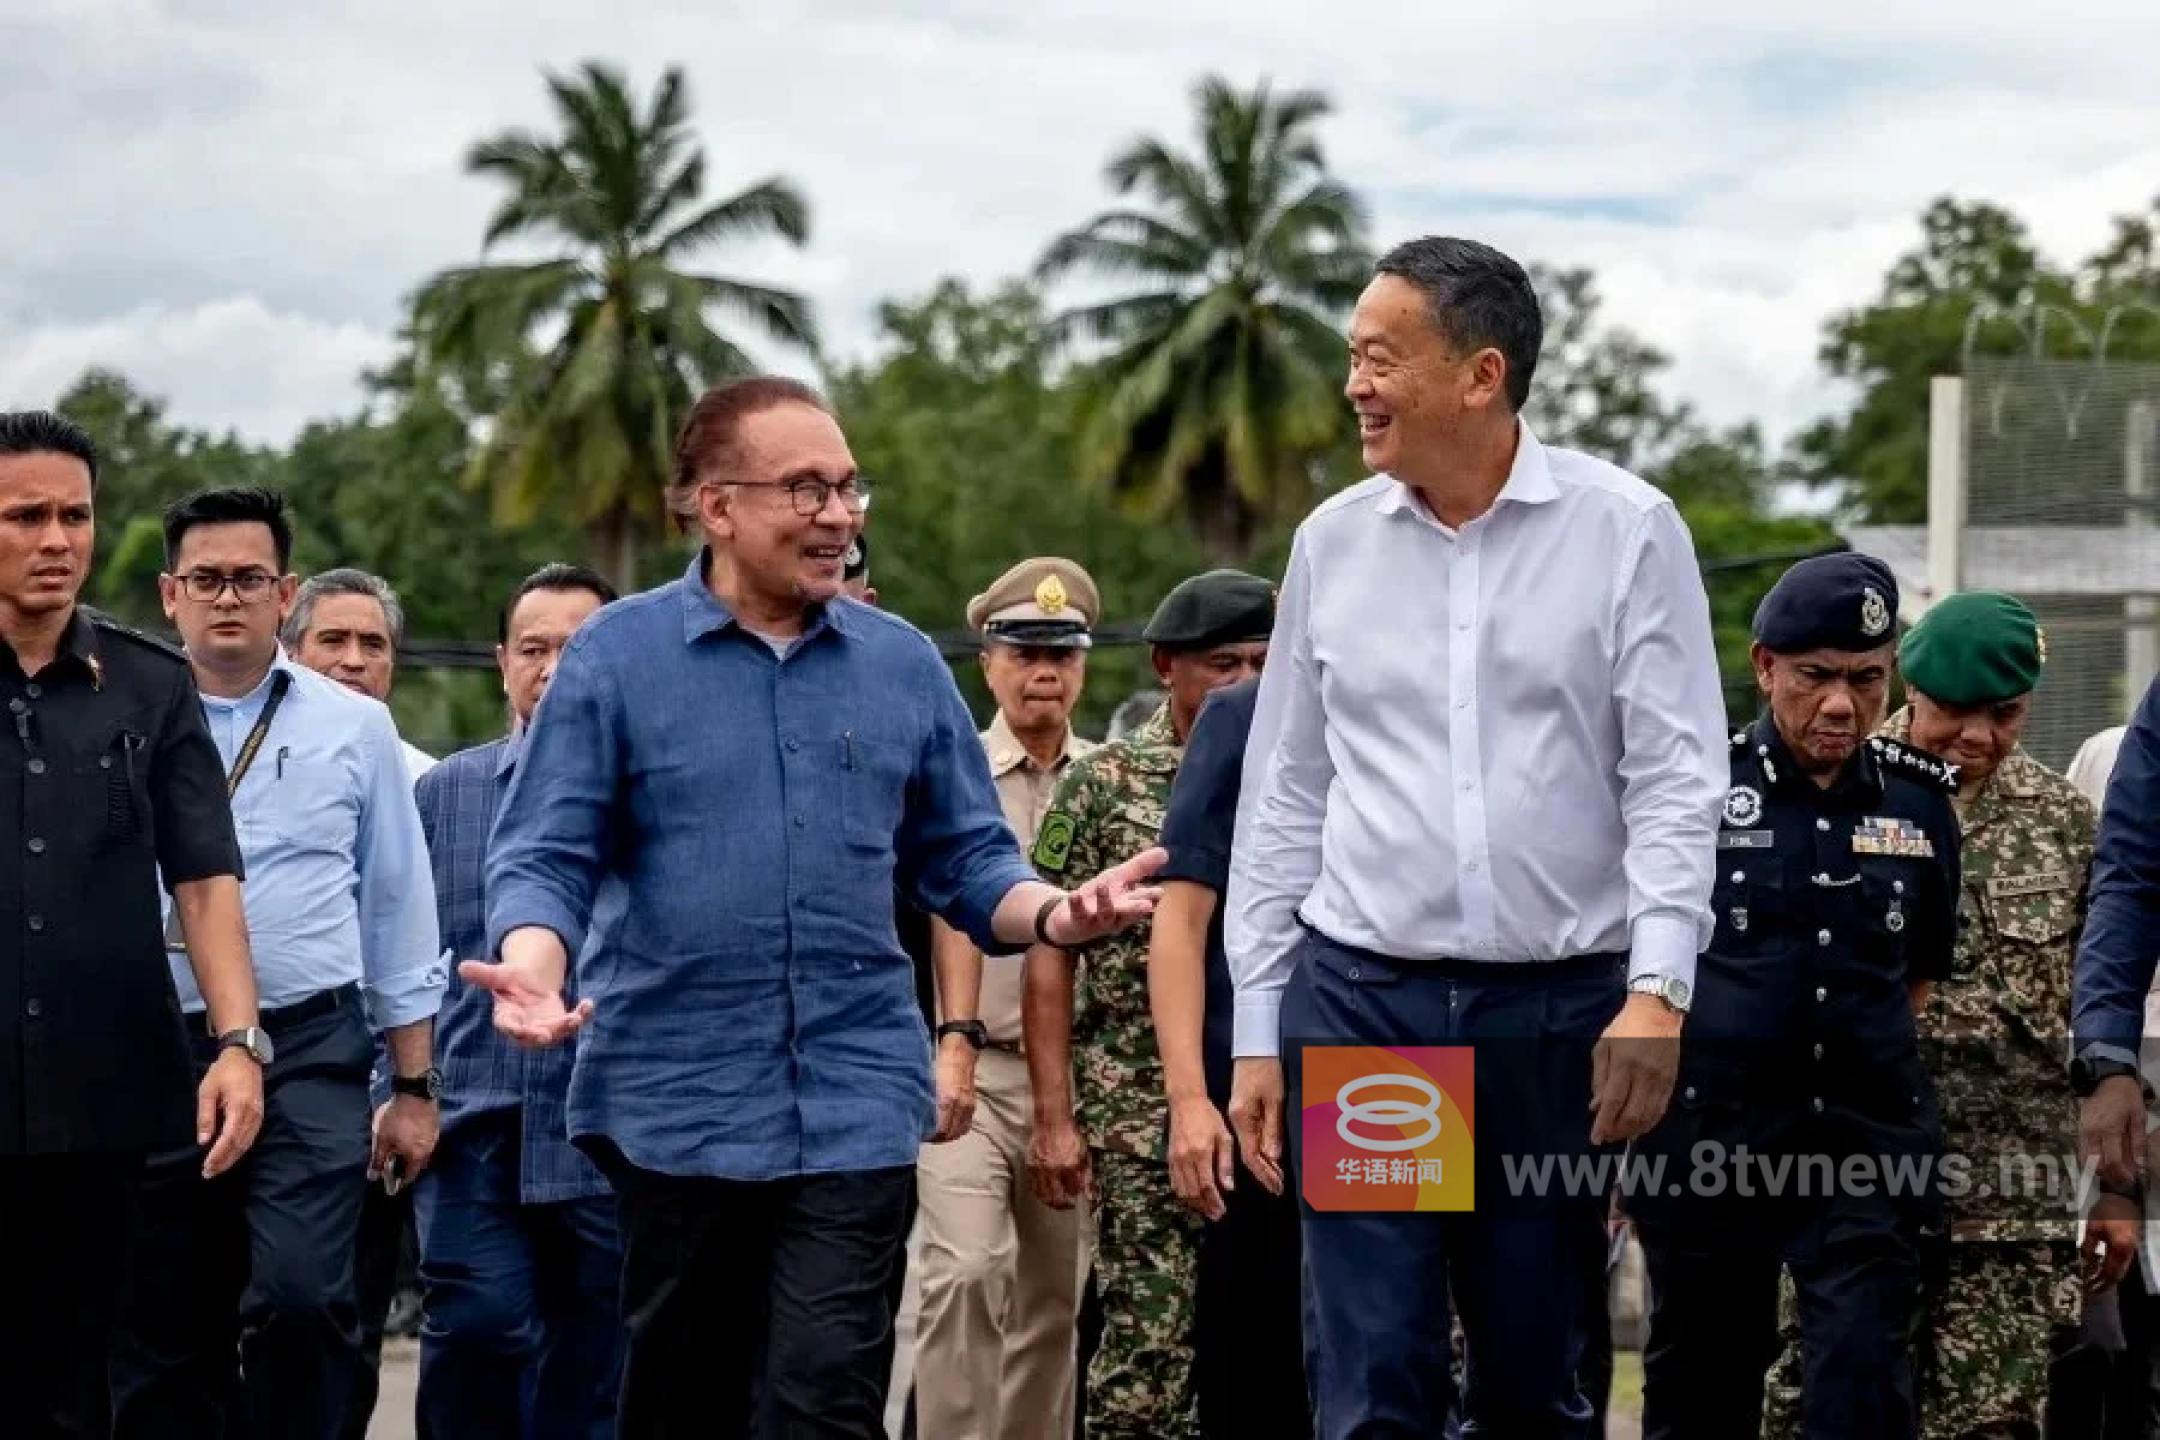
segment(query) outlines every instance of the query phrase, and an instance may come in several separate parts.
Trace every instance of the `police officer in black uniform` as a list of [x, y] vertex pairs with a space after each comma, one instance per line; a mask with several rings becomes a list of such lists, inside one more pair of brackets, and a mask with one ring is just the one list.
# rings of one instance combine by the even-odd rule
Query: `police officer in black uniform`
[[[1653, 1305], [1645, 1368], [1644, 1436], [1656, 1440], [1725, 1440], [1758, 1434], [1765, 1372], [1775, 1355], [1777, 1273], [1789, 1267], [1798, 1293], [1804, 1357], [1803, 1433], [1810, 1437], [1910, 1438], [1918, 1427], [1910, 1360], [1926, 1261], [1940, 1240], [1940, 1125], [1912, 1023], [1930, 982], [1948, 975], [1955, 940], [1959, 866], [1954, 767], [1910, 747], [1868, 739], [1884, 717], [1893, 663], [1898, 590], [1888, 567], [1865, 555], [1843, 554], [1802, 561], [1778, 582], [1756, 613], [1752, 659], [1768, 712], [1732, 739], [1731, 781], [1718, 840], [1714, 939], [1702, 959], [1684, 1038], [1678, 1091], [1663, 1123], [1636, 1146], [1628, 1200], [1649, 1260]], [[1663, 1158], [1661, 1177], [1641, 1167]]]
[[[0, 701], [6, 728], [0, 743], [0, 1040], [0, 1222], [15, 1329], [0, 1345], [0, 1434], [18, 1440], [110, 1434], [105, 1364], [129, 1243], [133, 1194], [145, 1151], [197, 1140], [207, 1175], [229, 1170], [255, 1139], [269, 1042], [260, 1030], [241, 900], [240, 859], [218, 754], [207, 732], [190, 670], [179, 652], [77, 604], [93, 551], [96, 451], [82, 429], [48, 412], [0, 413]], [[170, 885], [223, 1053], [197, 1092], [181, 1012], [168, 971], [157, 886]]]

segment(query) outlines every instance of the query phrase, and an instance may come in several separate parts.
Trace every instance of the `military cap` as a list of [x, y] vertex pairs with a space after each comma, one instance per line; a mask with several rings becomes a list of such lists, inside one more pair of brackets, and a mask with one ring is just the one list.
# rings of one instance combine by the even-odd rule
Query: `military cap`
[[1018, 646], [1062, 648], [1089, 648], [1093, 642], [1089, 633], [1101, 610], [1097, 587], [1085, 569], [1073, 561], [1058, 557], [1035, 557], [1014, 565], [969, 602], [966, 612], [967, 625], [990, 640]]
[[1797, 653], [1820, 649], [1863, 653], [1891, 643], [1898, 609], [1899, 590], [1889, 566], [1874, 557], [1853, 551], [1805, 559], [1787, 570], [1761, 602], [1754, 619], [1753, 639], [1775, 653]]
[[1231, 569], [1218, 569], [1187, 579], [1172, 589], [1157, 607], [1141, 636], [1145, 642], [1174, 649], [1197, 649], [1232, 643], [1267, 640], [1273, 630], [1276, 588], [1263, 578]]
[[866, 573], [868, 568], [868, 542], [866, 533], [859, 532], [843, 556], [843, 580], [854, 580]]
[[1905, 636], [1900, 646], [1900, 665], [1908, 685], [1936, 701], [1955, 706], [1986, 704], [2026, 695], [2036, 687], [2045, 657], [2045, 636], [2033, 612], [2017, 598], [2001, 592], [1979, 591], [1954, 594], [1933, 605]]

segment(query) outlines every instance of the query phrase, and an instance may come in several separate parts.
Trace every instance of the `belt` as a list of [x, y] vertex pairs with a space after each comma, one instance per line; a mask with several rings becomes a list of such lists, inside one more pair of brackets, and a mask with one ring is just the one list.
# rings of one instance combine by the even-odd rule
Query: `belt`
[[316, 994], [290, 1005], [261, 1010], [257, 1023], [260, 1028], [273, 1033], [281, 1029], [288, 1029], [360, 1004], [359, 986], [355, 983], [349, 983]]
[[1456, 956], [1412, 957], [1387, 954], [1337, 940], [1299, 917], [1301, 927], [1318, 942], [1350, 956], [1395, 967], [1406, 976], [1427, 976], [1441, 979], [1528, 983], [1558, 979], [1575, 979], [1597, 974], [1626, 963], [1630, 951], [1589, 952], [1546, 960], [1528, 961], [1481, 960]]

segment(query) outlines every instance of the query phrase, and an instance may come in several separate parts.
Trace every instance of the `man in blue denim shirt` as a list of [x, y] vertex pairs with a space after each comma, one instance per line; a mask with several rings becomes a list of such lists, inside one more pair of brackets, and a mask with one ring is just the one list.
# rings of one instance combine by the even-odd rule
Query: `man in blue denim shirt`
[[[903, 621], [841, 597], [844, 554], [859, 530], [868, 490], [824, 401], [796, 382], [760, 377], [715, 388], [694, 406], [679, 437], [670, 508], [699, 527], [705, 545], [681, 580], [606, 608], [573, 639], [538, 712], [494, 835], [488, 889], [490, 948], [501, 962], [463, 964], [462, 977], [495, 992], [496, 1026], [524, 1044], [554, 1044], [583, 1028], [569, 1097], [570, 1133], [605, 1169], [623, 1201], [625, 1356], [620, 1435], [880, 1435], [885, 1301], [920, 1143], [933, 1132], [931, 1049], [893, 923], [893, 883], [993, 952], [1035, 941], [1081, 946], [1145, 917], [1161, 852], [1152, 850], [1069, 895], [1034, 879], [1003, 819], [973, 722], [937, 649]], [[941, 1044], [978, 1046], [981, 1023], [966, 1015], [941, 1026]], [[575, 1008], [562, 1000], [567, 955], [581, 952]]]
[[[614, 1197], [597, 1168], [569, 1144], [564, 1111], [572, 1063], [571, 1049], [521, 1050], [495, 1031], [487, 991], [453, 984], [439, 1016], [436, 1046], [444, 1076], [441, 1141], [417, 1197], [425, 1297], [417, 1407], [425, 1433], [464, 1440], [609, 1440], [613, 1435], [621, 1349], [617, 1304], [622, 1259]], [[443, 942], [453, 955], [470, 958], [485, 954], [484, 878], [488, 836], [522, 751], [523, 736], [565, 646], [585, 619], [617, 595], [600, 575], [582, 566], [551, 564], [523, 580], [503, 611], [497, 656], [514, 728], [508, 737], [453, 754], [420, 778], [417, 797], [432, 859]]]

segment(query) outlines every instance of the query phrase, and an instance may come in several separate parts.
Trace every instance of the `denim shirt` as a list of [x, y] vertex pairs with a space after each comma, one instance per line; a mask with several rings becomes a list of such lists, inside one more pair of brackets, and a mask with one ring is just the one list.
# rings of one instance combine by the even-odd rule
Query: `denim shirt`
[[1003, 817], [974, 724], [944, 662], [927, 638], [901, 620], [845, 598], [812, 608], [803, 634], [780, 652], [740, 624], [704, 583], [702, 553], [679, 581], [603, 608], [572, 639], [535, 718], [493, 834], [488, 889], [488, 951], [521, 926], [551, 928], [578, 959], [577, 989], [596, 1009], [580, 1039], [569, 1099], [569, 1132], [583, 1143], [609, 1142], [634, 1166], [664, 1174], [750, 1180], [911, 1165], [934, 1122], [930, 1042], [894, 922], [893, 886], [996, 953], [991, 916], [1011, 888], [1033, 878]]

